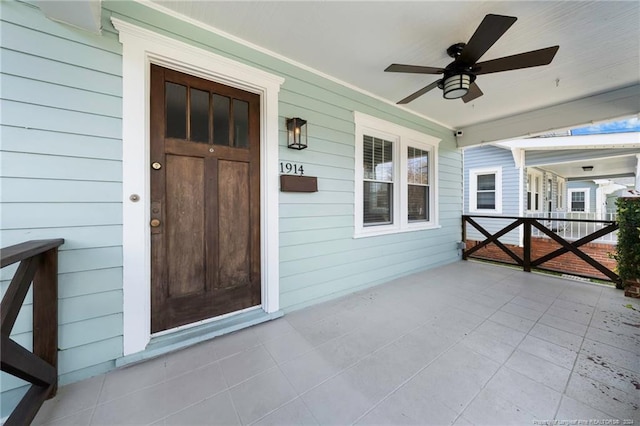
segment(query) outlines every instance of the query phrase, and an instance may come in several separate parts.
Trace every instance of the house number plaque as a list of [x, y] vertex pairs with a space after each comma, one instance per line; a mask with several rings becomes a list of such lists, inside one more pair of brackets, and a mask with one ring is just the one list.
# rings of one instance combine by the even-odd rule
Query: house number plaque
[[294, 163], [286, 162], [280, 162], [280, 173], [283, 174], [290, 174], [302, 176], [304, 175], [304, 170], [303, 165]]

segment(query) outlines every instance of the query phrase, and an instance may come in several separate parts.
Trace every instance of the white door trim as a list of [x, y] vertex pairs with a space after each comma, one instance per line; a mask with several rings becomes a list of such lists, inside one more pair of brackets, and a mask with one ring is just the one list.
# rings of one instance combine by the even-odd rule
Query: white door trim
[[[279, 283], [278, 162], [278, 94], [283, 78], [142, 28], [112, 17], [112, 23], [119, 32], [119, 39], [123, 46], [123, 237], [123, 352], [125, 356], [144, 350], [150, 340], [151, 298], [149, 213], [150, 209], [149, 122], [150, 64], [152, 63], [261, 95], [261, 128], [260, 133], [261, 161], [261, 237], [262, 309], [269, 313], [279, 311]], [[134, 194], [139, 195], [139, 201], [133, 203], [129, 197]]]

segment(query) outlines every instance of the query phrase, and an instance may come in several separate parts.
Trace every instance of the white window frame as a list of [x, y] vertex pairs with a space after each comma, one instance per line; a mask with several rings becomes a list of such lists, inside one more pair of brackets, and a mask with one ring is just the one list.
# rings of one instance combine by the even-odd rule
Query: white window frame
[[[480, 168], [469, 169], [469, 212], [476, 213], [502, 214], [502, 169], [501, 165], [496, 167]], [[495, 174], [495, 208], [491, 209], [477, 208], [477, 177], [480, 175], [487, 175], [490, 174]]]
[[[527, 181], [532, 189], [531, 194], [532, 194], [531, 201], [532, 209], [526, 209], [527, 212], [531, 213], [544, 212], [544, 178], [543, 174], [539, 171], [534, 169], [528, 169], [526, 173], [527, 173]], [[537, 189], [538, 192], [534, 191], [535, 176], [539, 178], [540, 185]], [[534, 194], [538, 194], [539, 203], [537, 210], [535, 207], [535, 198]], [[527, 189], [525, 186], [525, 207], [527, 200]]]
[[[438, 177], [438, 146], [441, 139], [365, 114], [355, 111], [354, 115], [355, 129], [355, 168], [354, 191], [355, 195], [354, 238], [357, 238], [439, 228]], [[392, 223], [386, 225], [364, 226], [363, 219], [364, 204], [363, 199], [363, 139], [364, 135], [371, 136], [393, 142], [393, 177]], [[408, 202], [407, 153], [408, 147], [413, 147], [429, 152], [429, 221], [408, 222]]]
[[[568, 190], [567, 203], [569, 212], [582, 213], [590, 213], [590, 188], [572, 188]], [[578, 193], [582, 191], [585, 195], [584, 199], [585, 207], [584, 211], [574, 211], [572, 203], [572, 193]]]

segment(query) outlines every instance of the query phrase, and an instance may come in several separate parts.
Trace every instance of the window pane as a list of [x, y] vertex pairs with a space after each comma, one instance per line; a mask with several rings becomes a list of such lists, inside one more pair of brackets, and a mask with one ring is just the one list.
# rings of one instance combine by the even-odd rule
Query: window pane
[[186, 139], [186, 134], [187, 94], [185, 86], [169, 82], [165, 82], [166, 110], [166, 137]]
[[248, 142], [249, 114], [249, 106], [248, 102], [235, 99], [233, 101], [234, 125], [234, 147], [245, 148], [249, 146]]
[[429, 220], [429, 211], [428, 207], [429, 193], [429, 186], [409, 185], [408, 188], [408, 221], [425, 221]]
[[495, 192], [491, 191], [485, 192], [477, 192], [477, 209], [495, 209]]
[[214, 115], [213, 119], [214, 121], [213, 126], [214, 140], [214, 144], [221, 145], [229, 145], [229, 118], [230, 98], [214, 94], [213, 97], [213, 111]]
[[429, 171], [428, 158], [429, 152], [412, 147], [408, 147], [407, 172], [408, 183], [412, 184], [423, 184], [425, 185], [429, 183], [428, 177], [429, 175]]
[[531, 192], [527, 192], [527, 210], [531, 210], [532, 206], [531, 201], [532, 201], [531, 196], [532, 196]]
[[572, 192], [572, 201], [577, 202], [584, 202], [585, 200], [585, 193], [583, 192]]
[[363, 153], [364, 179], [389, 182], [393, 182], [393, 157], [392, 142], [368, 136], [363, 136]]
[[495, 174], [485, 174], [483, 175], [478, 175], [477, 178], [477, 189], [480, 190], [495, 190]]
[[387, 224], [392, 223], [392, 184], [388, 183], [368, 182], [363, 182], [364, 187], [363, 220], [365, 226]]
[[585, 203], [583, 202], [574, 201], [573, 203], [572, 201], [572, 207], [571, 209], [572, 211], [583, 212], [585, 211]]
[[191, 88], [190, 91], [190, 139], [191, 141], [208, 143], [209, 139], [209, 92]]

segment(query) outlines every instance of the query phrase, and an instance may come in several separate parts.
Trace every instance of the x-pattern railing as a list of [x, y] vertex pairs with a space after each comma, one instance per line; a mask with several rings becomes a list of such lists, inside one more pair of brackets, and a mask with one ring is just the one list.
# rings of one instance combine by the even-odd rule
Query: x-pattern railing
[[[20, 262], [18, 267], [2, 299], [0, 310], [0, 370], [29, 382], [31, 386], [6, 421], [4, 425], [21, 425], [30, 423], [45, 400], [55, 395], [58, 381], [57, 358], [58, 345], [57, 332], [58, 328], [57, 305], [57, 275], [58, 247], [64, 243], [63, 239], [30, 241], [2, 249], [0, 265], [1, 268]], [[24, 301], [33, 281], [33, 352], [29, 351], [11, 339], [10, 335]]]
[[[612, 221], [577, 219], [553, 219], [556, 221], [597, 223], [604, 227], [575, 241], [566, 240], [543, 224], [544, 218], [498, 216], [462, 215], [462, 223], [463, 241], [466, 241], [467, 222], [485, 236], [485, 240], [474, 246], [463, 251], [463, 259], [467, 259], [479, 250], [493, 243], [515, 261], [517, 265], [522, 267], [524, 271], [530, 272], [533, 268], [554, 272], [565, 272], [542, 267], [542, 264], [566, 253], [572, 253], [605, 276], [611, 281], [618, 283], [620, 279], [616, 273], [581, 250], [580, 247], [617, 230], [618, 226], [617, 222]], [[532, 259], [532, 231], [534, 227], [559, 244], [559, 248], [536, 259]], [[523, 242], [523, 253], [522, 257], [499, 241], [499, 238], [516, 229], [524, 225]], [[490, 219], [513, 220], [510, 224], [493, 234], [488, 231], [478, 223], [477, 219]]]

